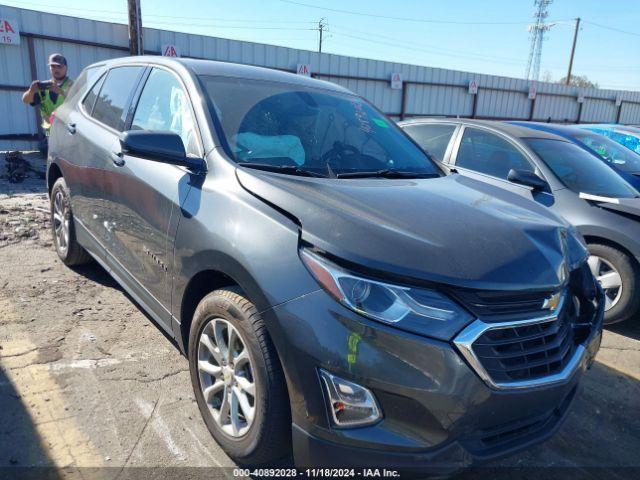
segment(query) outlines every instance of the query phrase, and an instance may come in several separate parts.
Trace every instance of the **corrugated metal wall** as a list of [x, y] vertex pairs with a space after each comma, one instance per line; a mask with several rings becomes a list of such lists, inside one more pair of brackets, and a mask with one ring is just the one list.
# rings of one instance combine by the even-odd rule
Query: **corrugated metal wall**
[[621, 110], [620, 123], [629, 124], [633, 124], [640, 125], [639, 118], [640, 120], [640, 104], [636, 103], [635, 104], [627, 103], [623, 103]]
[[[293, 70], [298, 63], [308, 63], [316, 77], [338, 83], [362, 95], [392, 117], [423, 115], [440, 115], [551, 120], [562, 121], [614, 122], [619, 112], [621, 123], [640, 123], [640, 92], [582, 89], [535, 81], [538, 94], [535, 103], [528, 99], [527, 93], [530, 83], [526, 80], [325, 54], [282, 47], [145, 28], [144, 35], [145, 49], [157, 53], [163, 44], [175, 44], [180, 48], [182, 55]], [[20, 46], [0, 46], [0, 107], [7, 114], [0, 116], [0, 136], [33, 134], [37, 132], [33, 108], [21, 104], [19, 87], [26, 87], [31, 81], [30, 60], [28, 43], [32, 42], [37, 78], [44, 79], [48, 76], [46, 63], [48, 54], [59, 51], [68, 58], [71, 76], [76, 77], [84, 66], [104, 59], [125, 55], [128, 44], [127, 27], [123, 25], [52, 14], [0, 5], [0, 17], [16, 18], [23, 33]], [[405, 85], [404, 90], [391, 90], [389, 83], [390, 74], [401, 71]], [[476, 80], [479, 86], [477, 98], [467, 92], [469, 80]], [[17, 140], [0, 140], [0, 149], [17, 147]], [[92, 43], [97, 45], [78, 44], [53, 39], [53, 37]], [[619, 111], [614, 101], [620, 96], [624, 101]], [[586, 97], [581, 109], [577, 102], [579, 94]]]
[[407, 90], [407, 109], [406, 114], [411, 116], [423, 114], [430, 115], [440, 115], [467, 116], [471, 115], [473, 104], [473, 96], [468, 94], [468, 87], [460, 88], [455, 88], [442, 86], [420, 85], [410, 85]]
[[537, 97], [533, 115], [534, 118], [539, 119], [563, 122], [573, 122], [577, 121], [579, 110], [579, 105], [575, 98], [555, 96], [551, 95], [538, 94]]
[[594, 99], [585, 99], [584, 106], [583, 104], [582, 120], [586, 122], [615, 122], [617, 111], [616, 104], [608, 100]]

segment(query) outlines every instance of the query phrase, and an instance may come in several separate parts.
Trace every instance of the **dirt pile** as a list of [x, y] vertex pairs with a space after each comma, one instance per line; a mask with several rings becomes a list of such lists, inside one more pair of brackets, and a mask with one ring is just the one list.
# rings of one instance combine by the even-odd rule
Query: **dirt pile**
[[[22, 242], [33, 243], [46, 247], [52, 247], [50, 225], [49, 204], [45, 182], [42, 177], [46, 162], [37, 152], [24, 152], [19, 157], [10, 152], [0, 154], [0, 248]], [[28, 168], [19, 166], [23, 164], [28, 164]], [[10, 170], [14, 176], [8, 175]], [[21, 180], [16, 182], [17, 177]], [[19, 171], [20, 175], [16, 176]]]
[[46, 193], [40, 194], [28, 194], [18, 197], [10, 197], [0, 198], [0, 248], [23, 241], [34, 241], [43, 246], [48, 247], [52, 246], [50, 230], [50, 217], [48, 208], [49, 204]]

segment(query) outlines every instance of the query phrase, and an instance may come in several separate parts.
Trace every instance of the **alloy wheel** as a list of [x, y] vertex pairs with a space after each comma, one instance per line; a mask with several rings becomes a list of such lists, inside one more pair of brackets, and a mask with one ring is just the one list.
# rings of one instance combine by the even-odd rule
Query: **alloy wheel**
[[237, 329], [229, 322], [221, 318], [212, 318], [205, 326], [200, 335], [198, 347], [198, 371], [201, 389], [204, 399], [215, 422], [225, 434], [235, 438], [244, 436], [250, 429], [255, 417], [256, 409], [256, 387], [253, 374], [254, 370], [246, 343]]
[[55, 193], [53, 205], [53, 224], [54, 232], [59, 250], [63, 255], [67, 252], [69, 245], [69, 219], [67, 213], [67, 205], [64, 197], [64, 193], [60, 188]]
[[622, 279], [620, 274], [616, 268], [608, 261], [601, 257], [591, 255], [588, 260], [588, 264], [594, 276], [599, 282], [605, 293], [605, 311], [612, 309], [618, 302], [622, 296], [623, 288]]

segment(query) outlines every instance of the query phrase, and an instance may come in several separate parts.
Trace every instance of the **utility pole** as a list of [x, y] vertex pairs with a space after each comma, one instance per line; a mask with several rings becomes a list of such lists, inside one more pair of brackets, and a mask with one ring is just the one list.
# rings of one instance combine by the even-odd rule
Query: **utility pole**
[[142, 23], [140, 5], [140, 0], [128, 0], [129, 38], [130, 55], [143, 55], [144, 52], [142, 34]]
[[318, 53], [322, 53], [323, 32], [325, 26], [326, 26], [324, 22], [326, 18], [322, 18], [319, 22], [318, 24], [319, 36], [319, 40]]
[[579, 28], [580, 23], [581, 19], [578, 17], [576, 20], [573, 41], [567, 75], [566, 80], [566, 85], [570, 85], [572, 69], [577, 39]]

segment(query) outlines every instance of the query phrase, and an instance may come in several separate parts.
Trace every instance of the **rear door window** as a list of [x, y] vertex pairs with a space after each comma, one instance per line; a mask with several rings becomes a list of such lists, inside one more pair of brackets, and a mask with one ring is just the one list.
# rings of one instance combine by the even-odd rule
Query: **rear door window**
[[408, 125], [403, 127], [405, 131], [409, 134], [418, 145], [435, 159], [442, 162], [452, 136], [456, 128], [456, 125], [438, 124], [417, 124], [413, 125]]
[[109, 71], [94, 105], [92, 115], [95, 119], [108, 126], [118, 131], [123, 131], [127, 113], [125, 109], [129, 101], [143, 68], [139, 66], [132, 66], [130, 67], [120, 67], [114, 68]]
[[456, 166], [506, 180], [511, 169], [528, 171], [532, 172], [536, 170], [520, 151], [508, 141], [495, 134], [480, 129], [465, 127], [456, 158]]

